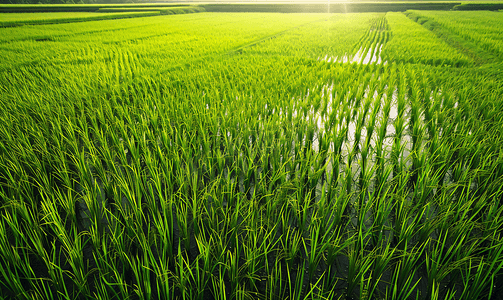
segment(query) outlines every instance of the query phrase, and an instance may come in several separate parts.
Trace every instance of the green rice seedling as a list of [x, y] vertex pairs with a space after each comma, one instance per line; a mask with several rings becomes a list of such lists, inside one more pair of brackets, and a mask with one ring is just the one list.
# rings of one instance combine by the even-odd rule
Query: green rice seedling
[[0, 271], [4, 279], [2, 282], [2, 287], [8, 289], [14, 296], [28, 298], [29, 294], [25, 287], [23, 287], [22, 280], [22, 276], [23, 272], [27, 277], [32, 274], [32, 270], [29, 269], [30, 266], [28, 257], [24, 257], [17, 252], [16, 249], [18, 245], [11, 245], [8, 239], [8, 233], [6, 225], [4, 222], [4, 218], [8, 218], [6, 214], [0, 222], [1, 242], [0, 246], [3, 254], [1, 262], [3, 266]]
[[310, 221], [311, 203], [312, 196], [309, 192], [307, 195], [303, 196], [299, 194], [296, 195], [297, 197], [290, 200], [289, 204], [291, 207], [295, 221], [296, 226], [301, 233], [307, 232], [308, 226]]
[[[184, 249], [185, 251], [189, 251], [191, 243], [191, 222], [189, 218], [189, 211], [188, 204], [183, 205], [177, 205], [176, 218], [177, 223], [179, 230], [181, 242], [183, 243]], [[177, 200], [184, 202], [183, 198]]]
[[[308, 264], [309, 280], [310, 283], [313, 283], [314, 277], [317, 269], [322, 259], [323, 254], [329, 245], [329, 243], [324, 238], [323, 234], [320, 229], [322, 229], [316, 224], [321, 221], [319, 220], [316, 215], [312, 217], [310, 235], [308, 240], [309, 242], [307, 245], [305, 239], [302, 239], [302, 241], [307, 259]], [[321, 280], [321, 278], [317, 281]]]
[[415, 279], [416, 270], [414, 267], [417, 263], [425, 249], [425, 244], [413, 247], [409, 253], [406, 248], [399, 256], [399, 259], [395, 267], [390, 284], [386, 289], [385, 295], [386, 299], [407, 299], [414, 291], [414, 290], [420, 281]]
[[[370, 126], [366, 128], [366, 135], [365, 140], [362, 144], [360, 151], [360, 155], [361, 157], [358, 162], [360, 166], [360, 174], [359, 185], [360, 189], [364, 189], [364, 188], [368, 183], [369, 182], [364, 179], [370, 179], [370, 177], [365, 178], [367, 174], [371, 176], [373, 174], [369, 171], [368, 164], [368, 159], [370, 148], [370, 141], [372, 137], [373, 131], [373, 125], [368, 125]], [[373, 123], [375, 119], [371, 119], [370, 122]]]
[[347, 281], [347, 287], [345, 293], [346, 297], [349, 298], [353, 297], [355, 292], [360, 291], [360, 297], [363, 293], [363, 288], [365, 284], [366, 278], [369, 276], [368, 273], [372, 266], [372, 262], [373, 256], [367, 254], [365, 250], [365, 244], [366, 236], [369, 233], [364, 233], [360, 228], [357, 235], [357, 241], [348, 247], [347, 254], [349, 262], [346, 283]]
[[442, 177], [441, 179], [442, 173], [438, 171], [435, 171], [433, 166], [428, 159], [429, 157], [432, 161], [435, 158], [422, 151], [417, 157], [418, 162], [421, 167], [418, 171], [417, 178], [415, 185], [413, 193], [414, 200], [416, 200], [423, 205], [429, 205], [431, 201], [429, 200], [434, 198], [437, 188], [441, 183], [443, 179]]
[[95, 291], [100, 295], [109, 295], [113, 294], [115, 298], [120, 298], [119, 293], [117, 285], [119, 285], [119, 283], [114, 282], [115, 280], [114, 276], [113, 276], [118, 268], [116, 255], [113, 251], [109, 251], [108, 246], [104, 238], [100, 247], [93, 254], [97, 267], [97, 271], [99, 278], [100, 287]]
[[[494, 286], [494, 280], [493, 276], [499, 272], [495, 271], [501, 269], [503, 263], [499, 260], [494, 260], [490, 263], [485, 263], [483, 258], [479, 261], [474, 261], [470, 260], [468, 266], [464, 269], [462, 274], [463, 282], [465, 287], [462, 292], [461, 299], [468, 299], [471, 297], [482, 297], [487, 294], [487, 297], [491, 297], [494, 292], [493, 288]], [[485, 267], [487, 267], [493, 272], [485, 272], [481, 270]], [[472, 275], [472, 270], [476, 270], [475, 274]], [[501, 251], [501, 249], [497, 249], [496, 251]], [[476, 265], [471, 266], [474, 262]], [[481, 274], [486, 274], [485, 276]]]
[[374, 204], [372, 199], [369, 198], [370, 194], [366, 187], [365, 190], [361, 191], [358, 195], [357, 203], [355, 203], [354, 207], [356, 211], [355, 214], [356, 220], [353, 222], [357, 229], [363, 232], [372, 231], [372, 221], [369, 219], [372, 214], [372, 208]]
[[177, 256], [177, 260], [174, 265], [175, 265], [175, 275], [176, 285], [181, 294], [183, 299], [192, 299], [196, 296], [193, 294], [197, 291], [192, 288], [191, 273], [192, 271], [189, 262], [187, 254], [182, 252], [181, 248], [181, 244], [179, 244], [178, 249]]
[[329, 183], [327, 191], [328, 202], [331, 202], [333, 198], [332, 196], [333, 192], [332, 191], [336, 188], [339, 183], [338, 181], [340, 177], [341, 153], [337, 153], [339, 154], [331, 154], [330, 156], [330, 160], [327, 161], [331, 164], [331, 171], [327, 171], [330, 175], [329, 180], [326, 181], [329, 182]]
[[133, 287], [133, 292], [138, 295], [139, 299], [150, 299], [152, 295], [150, 276], [151, 269], [149, 267], [148, 259], [146, 255], [143, 258], [143, 263], [138, 256], [132, 259], [128, 259], [131, 268], [135, 278], [136, 283]]
[[[324, 273], [323, 273], [318, 280], [318, 281], [313, 284], [311, 282], [309, 290], [304, 297], [304, 299], [314, 299], [325, 298], [321, 295], [320, 294], [320, 283], [322, 282], [324, 275]], [[334, 297], [333, 288], [331, 291], [327, 292], [329, 298], [330, 297]]]
[[277, 260], [276, 260], [273, 268], [270, 274], [270, 278], [268, 278], [266, 286], [266, 290], [265, 294], [267, 298], [285, 297], [284, 292], [283, 284], [284, 282], [282, 279], [283, 274], [282, 271], [282, 266], [281, 261]]
[[[30, 275], [29, 263], [34, 259], [31, 254], [35, 254], [35, 257], [43, 261], [48, 267], [48, 272], [55, 285], [63, 290], [63, 286], [58, 284], [62, 281], [62, 274], [56, 271], [52, 265], [49, 255], [44, 248], [41, 237], [41, 227], [29, 227], [32, 229], [23, 233], [22, 229], [25, 228], [23, 220], [19, 220], [15, 210], [10, 212], [6, 209], [2, 217], [3, 230], [9, 232], [13, 239], [12, 243], [8, 240], [4, 243], [3, 248], [7, 248], [3, 259], [9, 265], [14, 264], [14, 273], [10, 277], [10, 282], [14, 291], [18, 294], [24, 294], [28, 291], [23, 292], [24, 288], [21, 284], [21, 279], [24, 277], [23, 272], [28, 271], [26, 278]], [[26, 250], [17, 255], [15, 250]], [[25, 258], [25, 265], [21, 262], [21, 258]], [[11, 203], [12, 207], [16, 208], [16, 203]], [[18, 206], [22, 209], [22, 204]], [[8, 205], [4, 207], [8, 210]], [[17, 270], [20, 266], [22, 270]], [[8, 237], [9, 235], [4, 236]]]
[[218, 275], [212, 277], [213, 293], [213, 294], [216, 300], [217, 299], [223, 300], [227, 299], [227, 294], [225, 282], [224, 277], [223, 277], [225, 273], [222, 269], [224, 267], [220, 266], [219, 272], [217, 272]]
[[162, 253], [161, 257], [168, 262], [174, 260], [174, 247], [175, 243], [174, 226], [175, 219], [174, 216], [173, 206], [170, 202], [170, 199], [163, 198], [161, 201], [161, 210], [155, 214], [153, 214], [152, 222], [156, 229], [159, 234], [159, 238], [155, 241], [159, 243], [157, 248], [162, 249]]
[[387, 177], [384, 177], [385, 159], [387, 152], [385, 148], [385, 140], [387, 135], [389, 114], [391, 107], [391, 97], [388, 95], [386, 98], [386, 102], [384, 106], [382, 116], [378, 121], [380, 125], [378, 129], [377, 136], [377, 140], [375, 146], [376, 172], [376, 186], [379, 187], [387, 180]]
[[55, 214], [56, 210], [54, 199], [47, 199], [43, 197], [41, 208], [44, 215], [42, 219], [43, 223], [40, 225], [48, 225], [59, 239], [66, 254], [68, 263], [72, 269], [72, 280], [75, 285], [79, 293], [89, 293], [87, 281], [88, 271], [84, 263], [83, 258], [81, 255], [84, 246], [75, 226], [72, 229], [69, 233], [74, 236], [68, 236], [61, 219]]
[[93, 296], [98, 298], [111, 297], [110, 295], [113, 295], [112, 298], [117, 298], [120, 296], [112, 291], [109, 291], [109, 289], [107, 289], [107, 287], [106, 283], [103, 284], [98, 286], [96, 292], [93, 293]]
[[379, 290], [379, 285], [381, 281], [383, 276], [388, 269], [391, 264], [394, 254], [396, 248], [390, 248], [390, 244], [385, 245], [387, 246], [379, 252], [379, 249], [375, 255], [369, 255], [374, 258], [374, 262], [371, 268], [371, 272], [368, 278], [365, 283], [360, 286], [360, 299], [371, 299], [376, 294], [381, 294], [377, 297], [382, 296], [382, 291]]
[[70, 297], [71, 293], [65, 285], [64, 280], [65, 276], [64, 271], [57, 263], [61, 257], [61, 253], [57, 254], [55, 243], [52, 243], [50, 247], [51, 249], [49, 253], [42, 248], [43, 246], [33, 238], [31, 238], [34, 244], [34, 249], [37, 253], [37, 254], [44, 263], [48, 270], [49, 278], [51, 282], [58, 294], [62, 294], [65, 297]]
[[113, 221], [108, 223], [110, 224], [109, 246], [105, 244], [100, 247], [104, 250], [98, 255], [110, 258], [103, 261], [98, 266], [101, 272], [105, 272], [106, 276], [104, 279], [107, 286], [115, 292], [116, 291], [122, 298], [130, 294], [129, 286], [125, 281], [125, 275], [130, 273], [127, 263], [127, 261], [124, 257], [130, 250], [126, 247], [128, 242], [126, 238], [124, 225], [118, 217], [112, 215]]
[[248, 287], [248, 291], [251, 291], [251, 293], [257, 293], [258, 289], [258, 285], [262, 278], [258, 275], [263, 271], [261, 266], [260, 266], [262, 258], [261, 257], [260, 249], [257, 249], [252, 245], [243, 244], [243, 257], [244, 261], [243, 267], [246, 268], [243, 276], [245, 279], [246, 286]]
[[419, 148], [421, 147], [422, 137], [424, 134], [424, 127], [421, 125], [419, 120], [416, 120], [412, 128], [412, 142], [410, 155], [411, 157], [411, 173], [412, 171], [411, 180], [412, 184], [415, 184], [417, 181], [417, 174], [420, 164], [419, 157], [423, 151]]
[[241, 278], [240, 274], [242, 270], [238, 264], [239, 254], [239, 246], [237, 246], [232, 252], [228, 250], [226, 254], [226, 261], [225, 265], [227, 276], [229, 277], [231, 286], [230, 289], [231, 293], [235, 298], [238, 293], [240, 284]]
[[336, 264], [337, 259], [342, 255], [347, 248], [354, 243], [355, 235], [350, 236], [346, 236], [342, 233], [346, 230], [345, 226], [339, 226], [334, 230], [334, 234], [333, 238], [327, 241], [326, 252], [324, 253], [325, 263], [327, 267], [323, 283], [325, 286], [335, 287], [339, 280], [342, 280], [342, 274], [340, 274], [338, 266]]
[[[386, 226], [388, 222], [387, 221], [391, 216], [393, 202], [389, 200], [388, 193], [391, 188], [382, 186], [380, 189], [374, 191], [371, 197], [375, 202], [371, 210], [373, 222], [372, 227], [372, 242], [375, 247], [383, 243], [384, 243], [388, 240], [387, 233], [389, 230], [389, 226]], [[391, 173], [391, 168], [388, 168], [388, 173]]]
[[[445, 277], [455, 268], [458, 266], [450, 263], [451, 262], [450, 255], [450, 251], [452, 251], [452, 247], [448, 247], [446, 244], [447, 240], [446, 239], [448, 235], [444, 234], [440, 237], [444, 239], [437, 241], [437, 250], [431, 253], [431, 257], [428, 255], [426, 255], [425, 265], [426, 265], [428, 277], [428, 290], [434, 293], [435, 285], [440, 284]], [[445, 254], [439, 249], [444, 247], [448, 248]]]
[[203, 236], [201, 236], [201, 239], [196, 238], [197, 245], [200, 253], [195, 262], [195, 268], [196, 270], [194, 276], [193, 276], [197, 291], [197, 298], [200, 299], [204, 297], [204, 294], [209, 284], [211, 275], [215, 267], [215, 266], [211, 264], [212, 260], [210, 249], [212, 240], [206, 241], [203, 240]]
[[291, 295], [292, 299], [302, 299], [304, 283], [305, 269], [305, 264], [303, 264], [301, 268], [300, 264], [297, 271], [296, 270], [296, 275], [295, 279], [294, 279], [290, 269], [286, 268], [286, 274], [287, 278], [289, 295]]
[[351, 161], [348, 157], [348, 164], [346, 164], [345, 169], [345, 178], [344, 182], [345, 192], [346, 195], [351, 195], [352, 193], [352, 189], [354, 181], [353, 178], [353, 169], [350, 163]]
[[301, 243], [303, 240], [302, 236], [302, 232], [297, 230], [292, 229], [291, 227], [287, 225], [283, 233], [281, 242], [283, 249], [283, 253], [286, 263], [288, 267], [292, 267], [295, 260], [299, 256], [302, 244]]
[[421, 217], [424, 212], [424, 206], [423, 208], [419, 205], [415, 205], [411, 203], [407, 200], [399, 196], [399, 198], [395, 198], [394, 209], [395, 213], [394, 224], [394, 240], [398, 249], [404, 249], [407, 244], [411, 244], [416, 228], [417, 224]]

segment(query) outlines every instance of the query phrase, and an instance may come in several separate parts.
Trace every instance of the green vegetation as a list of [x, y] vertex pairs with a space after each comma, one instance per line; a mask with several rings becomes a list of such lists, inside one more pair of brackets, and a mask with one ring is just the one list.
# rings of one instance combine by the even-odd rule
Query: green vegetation
[[183, 14], [203, 12], [206, 10], [202, 7], [196, 6], [177, 6], [165, 7], [151, 5], [153, 6], [142, 6], [108, 7], [92, 6], [85, 9], [77, 9], [78, 12], [63, 12], [59, 9], [53, 9], [49, 6], [46, 6], [49, 11], [61, 11], [55, 12], [34, 13], [33, 11], [45, 10], [43, 8], [31, 9], [35, 6], [27, 6], [27, 12], [22, 9], [16, 8], [12, 6], [0, 11], [21, 11], [18, 13], [0, 13], [0, 27], [10, 27], [26, 25], [57, 24], [62, 23], [83, 22], [95, 20], [103, 20], [114, 19], [131, 18], [160, 15]]
[[76, 22], [82, 22], [94, 20], [119, 19], [124, 18], [144, 17], [151, 15], [156, 15], [160, 14], [160, 10], [154, 11], [145, 11], [116, 12], [112, 12], [107, 14], [96, 13], [80, 12], [58, 13], [0, 13], [0, 27], [6, 27], [26, 25], [53, 24]]
[[[0, 298], [13, 299], [491, 299], [503, 292], [503, 131], [503, 122], [501, 61], [480, 61], [461, 50], [471, 43], [462, 43], [457, 47], [400, 13], [322, 14], [207, 13], [0, 28], [0, 244]], [[466, 12], [413, 12], [416, 21], [425, 18], [465, 39], [485, 42], [483, 51], [498, 56], [503, 35], [497, 33], [500, 23], [494, 12], [480, 12], [470, 21]]]
[[169, 3], [165, 4], [159, 3], [125, 4], [127, 3], [119, 4], [113, 4], [107, 3], [109, 4], [35, 4], [37, 5], [29, 4], [0, 4], [0, 13], [15, 13], [58, 12], [95, 12], [101, 9], [108, 8], [138, 9], [143, 8], [150, 8], [163, 9], [179, 7], [187, 7], [187, 4], [177, 4]]

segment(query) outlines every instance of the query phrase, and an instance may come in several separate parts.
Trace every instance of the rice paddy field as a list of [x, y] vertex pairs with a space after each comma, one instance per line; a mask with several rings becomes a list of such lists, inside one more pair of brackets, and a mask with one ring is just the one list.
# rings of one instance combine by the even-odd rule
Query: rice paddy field
[[503, 33], [503, 12], [410, 11], [381, 13], [303, 14], [250, 13], [203, 13], [0, 28], [0, 299], [479, 299], [502, 299], [503, 287]]
[[0, 26], [3, 27], [29, 25], [38, 25], [42, 24], [79, 22], [94, 20], [114, 19], [146, 16], [159, 14], [158, 11], [147, 11], [143, 12], [110, 13], [105, 14], [92, 12], [62, 12], [40, 13], [0, 13]]

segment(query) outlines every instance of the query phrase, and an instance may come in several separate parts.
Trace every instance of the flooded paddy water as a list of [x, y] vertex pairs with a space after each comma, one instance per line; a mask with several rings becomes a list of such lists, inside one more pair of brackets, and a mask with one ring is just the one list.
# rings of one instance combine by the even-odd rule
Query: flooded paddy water
[[336, 63], [349, 63], [366, 64], [364, 65], [371, 64], [381, 64], [385, 65], [389, 62], [383, 60], [381, 57], [381, 53], [383, 44], [378, 44], [373, 47], [368, 48], [360, 47], [358, 51], [353, 55], [349, 55], [347, 54], [340, 57], [334, 56], [325, 55], [324, 57], [319, 57], [318, 60], [325, 61], [329, 63], [331, 62]]

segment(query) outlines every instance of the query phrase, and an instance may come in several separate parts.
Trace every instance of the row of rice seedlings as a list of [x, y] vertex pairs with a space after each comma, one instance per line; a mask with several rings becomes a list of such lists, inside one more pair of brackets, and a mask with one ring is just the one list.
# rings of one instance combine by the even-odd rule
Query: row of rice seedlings
[[[356, 54], [348, 55], [347, 51], [344, 55], [339, 57], [326, 55], [322, 60], [329, 62], [349, 63], [353, 63], [355, 62], [359, 64], [382, 63], [382, 60], [380, 54], [382, 47], [390, 38], [390, 34], [385, 17], [379, 17], [370, 21], [370, 27], [366, 33], [362, 35], [362, 36], [358, 42], [354, 44], [354, 48], [351, 52]], [[388, 62], [384, 62], [385, 65]]]
[[390, 36], [389, 26], [388, 25], [385, 17], [381, 17], [374, 20], [370, 27], [368, 32], [361, 39], [355, 46], [354, 50], [358, 49], [353, 60], [361, 64], [366, 64], [374, 62], [381, 63], [379, 55], [380, 55], [380, 51], [383, 45], [389, 40]]
[[40, 65], [46, 65], [50, 60], [59, 58], [65, 55], [69, 52], [74, 49], [75, 46], [61, 43], [56, 43], [52, 45], [53, 47], [49, 47], [43, 43], [36, 41], [29, 40], [27, 41], [22, 41], [0, 45], [0, 55], [2, 55], [2, 61], [0, 65], [0, 70], [4, 71], [7, 70], [11, 70], [22, 67]]
[[303, 60], [309, 59], [326, 60], [330, 57], [341, 56], [350, 51], [350, 47], [358, 41], [361, 35], [368, 30], [369, 24], [373, 19], [382, 14], [374, 13], [367, 13], [363, 14], [340, 14], [320, 15], [322, 18], [279, 35], [272, 39], [265, 41], [256, 47], [250, 47], [243, 49], [243, 53], [249, 54], [272, 55], [280, 55]]

